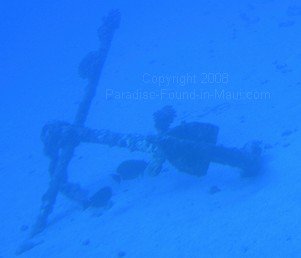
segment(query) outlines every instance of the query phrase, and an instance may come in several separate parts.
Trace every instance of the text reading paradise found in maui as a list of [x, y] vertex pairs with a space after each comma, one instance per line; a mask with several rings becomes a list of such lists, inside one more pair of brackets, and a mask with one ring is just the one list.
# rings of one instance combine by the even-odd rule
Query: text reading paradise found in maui
[[213, 99], [224, 100], [251, 100], [256, 101], [263, 100], [267, 100], [271, 99], [271, 93], [267, 91], [233, 91], [221, 89], [221, 90], [216, 89], [204, 91], [198, 90], [180, 91], [178, 90], [164, 89], [148, 91], [138, 89], [130, 91], [122, 91], [111, 89], [106, 89], [105, 96], [106, 100], [130, 100], [134, 101], [149, 100], [197, 100], [209, 100]]

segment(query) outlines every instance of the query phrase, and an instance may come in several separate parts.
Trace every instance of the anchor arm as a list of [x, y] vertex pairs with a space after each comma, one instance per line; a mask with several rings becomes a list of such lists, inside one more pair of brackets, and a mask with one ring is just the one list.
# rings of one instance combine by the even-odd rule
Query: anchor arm
[[[68, 166], [73, 157], [75, 149], [78, 143], [74, 142], [65, 144], [66, 137], [61, 137], [62, 131], [56, 131], [57, 135], [55, 137], [49, 138], [45, 137], [44, 145], [45, 144], [46, 155], [50, 157], [49, 173], [51, 177], [47, 192], [43, 195], [41, 209], [36, 221], [31, 230], [30, 237], [33, 237], [45, 229], [47, 222], [47, 220], [53, 209], [58, 192], [62, 189], [62, 186], [67, 184], [67, 172]], [[114, 34], [120, 23], [120, 14], [118, 10], [112, 10], [106, 18], [104, 18], [102, 26], [99, 29], [98, 34], [100, 41], [100, 45], [98, 50], [90, 53], [84, 58], [79, 67], [80, 76], [88, 81], [82, 101], [81, 101], [74, 119], [74, 125], [79, 126], [84, 126], [96, 91], [99, 80]], [[43, 128], [42, 135], [47, 136], [47, 129]], [[65, 126], [61, 125], [55, 129], [60, 129]], [[51, 141], [47, 142], [48, 138]]]
[[[87, 128], [77, 128], [79, 137], [82, 142], [92, 143], [116, 147], [127, 148], [132, 151], [137, 151], [149, 153], [155, 153], [159, 148], [162, 153], [162, 160], [165, 155], [168, 161], [182, 160], [184, 164], [186, 158], [189, 160], [194, 159], [192, 163], [187, 162], [187, 166], [193, 166], [197, 164], [197, 160], [206, 158], [211, 162], [238, 168], [242, 170], [242, 176], [252, 176], [260, 170], [261, 162], [261, 147], [259, 142], [253, 142], [242, 148], [231, 148], [220, 145], [217, 145], [209, 143], [203, 143], [179, 139], [178, 138], [166, 135], [162, 136], [157, 135], [145, 136], [138, 134], [126, 134], [118, 133], [107, 130], [94, 130]], [[180, 168], [180, 170], [185, 170], [185, 168]]]

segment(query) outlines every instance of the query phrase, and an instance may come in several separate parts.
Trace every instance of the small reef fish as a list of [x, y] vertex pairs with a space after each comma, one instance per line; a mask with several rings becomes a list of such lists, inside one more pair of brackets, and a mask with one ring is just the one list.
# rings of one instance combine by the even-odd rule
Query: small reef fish
[[105, 187], [103, 187], [94, 194], [86, 201], [84, 205], [84, 209], [86, 209], [90, 207], [100, 208], [104, 208], [109, 206], [111, 202], [112, 195], [113, 195], [111, 187], [107, 186]]
[[132, 180], [142, 176], [148, 164], [146, 161], [142, 160], [137, 160], [131, 159], [133, 160], [127, 160], [120, 163], [116, 170], [116, 174], [112, 174], [113, 179], [117, 182], [121, 182], [123, 180]]

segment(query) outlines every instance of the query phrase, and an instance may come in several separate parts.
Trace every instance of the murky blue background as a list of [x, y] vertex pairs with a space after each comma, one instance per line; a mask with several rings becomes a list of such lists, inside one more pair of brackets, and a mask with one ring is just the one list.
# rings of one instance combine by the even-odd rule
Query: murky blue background
[[[152, 113], [166, 105], [173, 105], [177, 112], [176, 125], [184, 121], [212, 122], [220, 128], [218, 144], [240, 148], [248, 141], [259, 140], [263, 142], [266, 167], [263, 174], [256, 178], [242, 179], [237, 169], [211, 163], [207, 176], [199, 178], [179, 172], [168, 163], [157, 177], [145, 176], [113, 186], [112, 207], [103, 210], [95, 209], [83, 210], [73, 202], [59, 195], [47, 229], [34, 239], [41, 244], [21, 255], [25, 257], [224, 257], [300, 257], [300, 229], [301, 199], [300, 148], [301, 144], [300, 123], [301, 52], [300, 48], [301, 2], [266, 0], [258, 1], [112, 1], [2, 1], [0, 21], [0, 120], [0, 257], [14, 257], [16, 249], [26, 239], [40, 209], [41, 198], [48, 186], [49, 176], [47, 171], [49, 160], [44, 156], [40, 133], [44, 123], [53, 120], [72, 121], [86, 84], [78, 75], [78, 64], [87, 53], [98, 48], [97, 28], [101, 25], [102, 18], [111, 8], [119, 8], [122, 17], [120, 27], [116, 32], [100, 81], [98, 90], [86, 125], [92, 128], [102, 128], [124, 133], [155, 134]], [[111, 183], [110, 176], [122, 161], [129, 159], [150, 159], [149, 155], [116, 148], [83, 144], [77, 149], [69, 170], [70, 181], [78, 183], [89, 192]]]

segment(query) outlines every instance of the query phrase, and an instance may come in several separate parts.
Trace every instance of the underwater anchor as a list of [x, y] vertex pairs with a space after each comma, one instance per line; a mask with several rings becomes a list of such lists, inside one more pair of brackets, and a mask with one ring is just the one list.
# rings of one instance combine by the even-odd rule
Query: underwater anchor
[[151, 154], [151, 159], [146, 168], [146, 172], [152, 176], [158, 175], [162, 169], [163, 164], [168, 161], [178, 170], [196, 176], [202, 176], [206, 174], [211, 162], [235, 167], [240, 169], [242, 177], [254, 176], [260, 171], [262, 162], [261, 156], [262, 152], [261, 144], [255, 141], [247, 144], [241, 148], [231, 148], [216, 144], [219, 128], [212, 124], [196, 122], [182, 123], [176, 126], [171, 126], [176, 116], [176, 112], [172, 106], [165, 106], [153, 114], [154, 123], [157, 133], [153, 135], [129, 134], [118, 133], [107, 130], [90, 129], [84, 126], [96, 91], [99, 80], [114, 34], [120, 23], [120, 14], [118, 10], [113, 10], [103, 19], [103, 23], [98, 32], [100, 46], [97, 51], [91, 52], [83, 59], [79, 67], [79, 71], [82, 78], [88, 81], [83, 98], [79, 106], [73, 123], [57, 121], [46, 124], [43, 128], [41, 138], [44, 144], [44, 152], [50, 159], [49, 171], [50, 181], [48, 188], [43, 196], [40, 212], [31, 230], [29, 239], [17, 250], [16, 254], [21, 254], [38, 245], [31, 239], [46, 228], [48, 219], [54, 207], [57, 195], [61, 193], [87, 207], [87, 197], [84, 191], [78, 185], [68, 182], [68, 166], [72, 159], [76, 148], [81, 143], [90, 143], [122, 148], [126, 148], [131, 151], [137, 151]]

